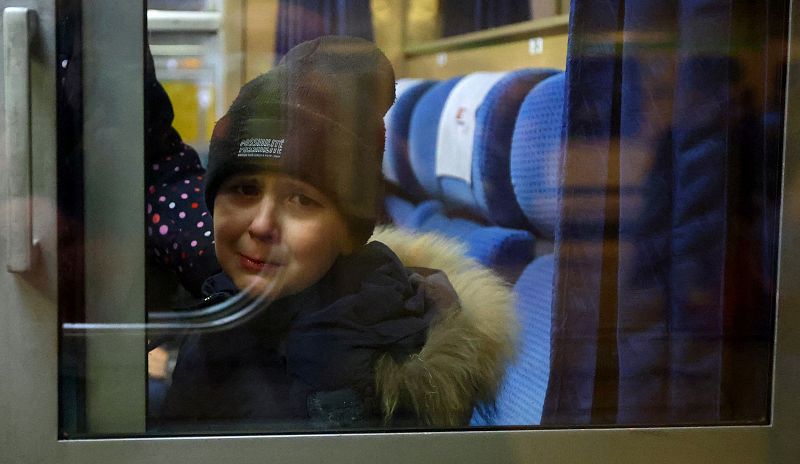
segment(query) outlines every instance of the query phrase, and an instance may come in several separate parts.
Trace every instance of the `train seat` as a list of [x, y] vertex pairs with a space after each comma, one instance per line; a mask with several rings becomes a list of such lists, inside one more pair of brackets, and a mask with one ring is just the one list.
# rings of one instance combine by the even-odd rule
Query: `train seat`
[[[517, 200], [539, 241], [553, 241], [555, 236], [562, 179], [561, 166], [564, 157], [563, 120], [565, 93], [565, 73], [558, 73], [537, 84], [528, 94], [521, 105], [512, 138], [510, 160], [511, 181]], [[493, 407], [480, 409], [473, 418], [473, 425], [500, 425], [541, 424], [550, 373], [551, 337], [553, 314], [553, 294], [556, 265], [554, 254], [548, 254], [537, 258], [524, 269], [514, 287], [517, 298], [517, 313], [521, 328], [519, 352], [516, 362], [510, 366]]]
[[559, 73], [544, 80], [533, 88], [522, 103], [512, 138], [510, 161], [511, 181], [516, 198], [524, 214], [537, 236], [546, 239], [553, 240], [558, 216], [558, 202], [560, 194], [560, 182], [559, 171], [563, 149], [563, 122], [565, 86], [565, 73]]
[[[420, 99], [412, 114], [409, 145], [413, 171], [429, 200], [414, 204], [396, 197], [387, 199], [387, 211], [399, 226], [424, 232], [434, 231], [463, 240], [467, 245], [469, 255], [515, 284], [518, 316], [522, 327], [519, 358], [509, 369], [493, 408], [479, 408], [473, 419], [473, 425], [539, 424], [542, 420], [550, 372], [550, 364], [555, 256], [548, 254], [534, 258], [536, 241], [554, 243], [561, 189], [561, 165], [564, 153], [563, 131], [565, 92], [565, 73], [527, 69], [508, 73], [479, 73], [433, 85]], [[446, 146], [455, 147], [460, 155], [469, 150], [469, 166], [448, 165], [441, 151]], [[459, 125], [459, 108], [475, 108], [475, 120]], [[482, 103], [476, 104], [464, 93], [483, 94]], [[455, 122], [454, 128], [446, 129], [442, 117]], [[474, 134], [462, 128], [474, 124]]]
[[552, 310], [553, 294], [553, 279], [555, 264], [554, 255], [550, 254], [536, 258], [524, 271], [514, 286], [514, 291], [517, 297], [518, 316], [521, 328], [520, 344], [517, 359], [508, 369], [503, 384], [500, 389], [493, 407], [476, 410], [471, 424], [478, 426], [497, 425], [533, 425], [540, 424], [542, 419], [550, 371]]
[[408, 142], [410, 129], [411, 115], [418, 101], [427, 90], [436, 83], [436, 81], [419, 79], [402, 78], [397, 80], [396, 89], [396, 100], [385, 116], [386, 136], [386, 145], [383, 163], [383, 173], [386, 180], [413, 198], [421, 198], [424, 194], [424, 190], [415, 177], [410, 163]]
[[448, 216], [444, 204], [437, 200], [427, 200], [403, 212], [398, 212], [399, 207], [405, 206], [398, 198], [387, 199], [387, 204], [393, 204], [391, 209], [397, 217], [397, 224], [405, 228], [422, 232], [434, 232], [460, 240], [466, 244], [468, 256], [485, 266], [492, 269], [509, 282], [514, 282], [524, 268], [533, 258], [535, 239], [529, 231], [486, 225], [476, 221], [463, 218]]
[[479, 72], [467, 75], [454, 86], [442, 108], [436, 140], [435, 173], [439, 186], [439, 195], [451, 211], [464, 210], [483, 217], [495, 225], [514, 228], [526, 228], [528, 224], [518, 205], [511, 185], [509, 161], [512, 136], [520, 105], [533, 86], [556, 72], [548, 69], [523, 69], [510, 72], [496, 73]]
[[425, 92], [421, 97], [413, 109], [410, 122], [408, 142], [410, 164], [417, 181], [422, 187], [426, 196], [430, 198], [440, 198], [439, 185], [435, 170], [436, 162], [436, 150], [439, 125], [443, 107], [452, 89], [462, 78], [458, 77], [448, 80], [436, 83]]
[[[387, 201], [387, 209], [395, 221], [409, 228], [443, 233], [465, 240], [473, 257], [513, 281], [532, 258], [535, 241], [529, 230], [530, 225], [519, 206], [512, 186], [509, 163], [512, 138], [519, 109], [525, 97], [533, 87], [557, 72], [549, 69], [523, 69], [517, 71], [501, 73], [476, 73], [435, 84], [421, 96], [412, 113], [409, 134], [409, 154], [413, 171], [428, 197], [441, 200], [445, 208], [421, 205], [414, 219], [396, 217], [401, 212], [408, 213], [409, 207], [401, 207], [398, 199]], [[470, 216], [471, 221], [458, 217], [460, 213]]]

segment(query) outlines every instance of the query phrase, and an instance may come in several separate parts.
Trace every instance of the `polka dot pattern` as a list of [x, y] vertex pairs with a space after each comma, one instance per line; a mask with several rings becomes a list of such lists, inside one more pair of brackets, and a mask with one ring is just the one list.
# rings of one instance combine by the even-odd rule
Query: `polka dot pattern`
[[205, 172], [195, 151], [185, 144], [180, 144], [178, 156], [167, 156], [150, 163], [146, 176], [147, 185], [146, 194], [147, 245], [155, 260], [164, 266], [177, 272], [181, 281], [196, 287], [206, 278], [219, 271], [213, 248], [213, 230], [211, 218], [208, 214], [203, 197], [203, 181]]

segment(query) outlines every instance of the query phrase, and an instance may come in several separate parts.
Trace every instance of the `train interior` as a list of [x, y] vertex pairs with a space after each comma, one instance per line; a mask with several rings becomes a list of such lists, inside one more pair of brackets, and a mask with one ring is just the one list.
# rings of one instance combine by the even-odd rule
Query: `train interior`
[[[175, 129], [206, 165], [210, 133], [245, 83], [270, 69], [293, 44], [321, 35], [357, 35], [375, 42], [391, 60], [397, 79], [395, 103], [387, 114], [383, 172], [387, 185], [384, 222], [417, 233], [435, 233], [460, 241], [468, 257], [497, 273], [514, 292], [520, 329], [518, 351], [493, 404], [477, 408], [470, 421], [472, 428], [761, 424], [769, 422], [771, 356], [774, 326], [788, 2], [610, 0], [595, 2], [556, 0], [505, 1], [387, 0], [149, 0], [147, 14], [148, 44], [157, 77], [172, 102]], [[157, 310], [193, 303], [193, 295], [182, 287], [176, 266], [148, 250], [146, 294], [148, 309]], [[154, 415], [168, 385], [176, 347], [166, 344], [151, 352], [148, 409]], [[69, 436], [82, 436], [80, 413], [68, 407], [61, 412]]]

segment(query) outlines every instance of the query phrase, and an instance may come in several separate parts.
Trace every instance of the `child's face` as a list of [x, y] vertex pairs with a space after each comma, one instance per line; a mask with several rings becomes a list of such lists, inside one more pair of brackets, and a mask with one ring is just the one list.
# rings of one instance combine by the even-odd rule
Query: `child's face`
[[311, 185], [284, 174], [272, 173], [257, 173], [232, 176], [221, 185], [214, 203], [214, 229], [216, 253], [223, 270], [230, 276], [237, 287], [255, 296], [261, 295], [275, 299], [297, 293], [312, 285], [325, 275], [340, 254], [349, 254], [354, 248], [344, 219], [330, 199]]

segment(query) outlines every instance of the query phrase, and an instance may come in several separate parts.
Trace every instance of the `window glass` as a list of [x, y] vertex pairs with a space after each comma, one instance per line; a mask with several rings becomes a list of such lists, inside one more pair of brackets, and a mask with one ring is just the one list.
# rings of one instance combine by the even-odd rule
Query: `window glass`
[[218, 8], [223, 2], [223, 0], [150, 0], [148, 3], [148, 9], [161, 10], [186, 11], [192, 11], [213, 10]]
[[[61, 246], [60, 433], [65, 438], [116, 436], [531, 427], [732, 425], [769, 423], [780, 191], [788, 1], [664, 0], [635, 2], [485, 1], [149, 1], [143, 79], [142, 184], [126, 194], [141, 210], [142, 275], [107, 275], [109, 281], [132, 283], [136, 298], [86, 312], [88, 298], [105, 289], [86, 279], [82, 268], [96, 265], [89, 233], [68, 235], [76, 246]], [[85, 192], [93, 189], [91, 173], [64, 158], [59, 166], [60, 206], [78, 230], [92, 231], [93, 215], [83, 212]], [[65, 66], [59, 89], [60, 128], [93, 112], [81, 107], [81, 68]], [[66, 64], [80, 63], [79, 21], [65, 21], [58, 49]], [[93, 132], [72, 132], [71, 159], [79, 159]], [[125, 366], [108, 361], [113, 351], [131, 354]], [[129, 208], [110, 201], [101, 208]]]

